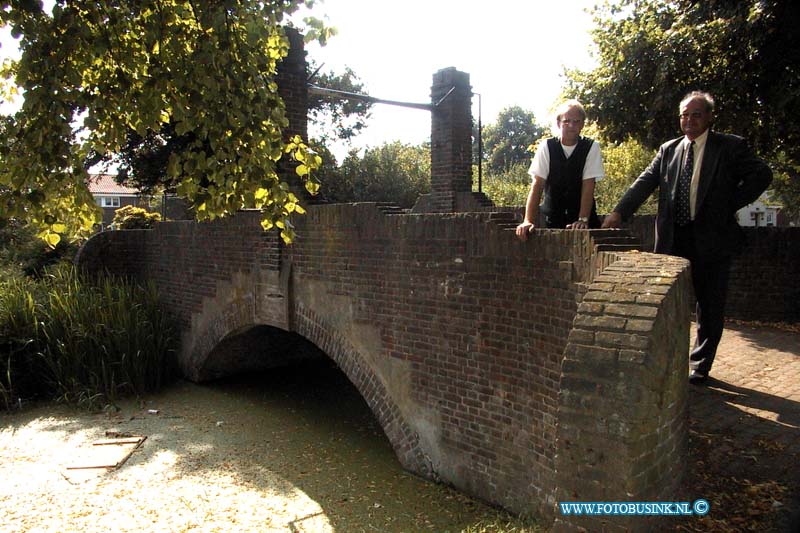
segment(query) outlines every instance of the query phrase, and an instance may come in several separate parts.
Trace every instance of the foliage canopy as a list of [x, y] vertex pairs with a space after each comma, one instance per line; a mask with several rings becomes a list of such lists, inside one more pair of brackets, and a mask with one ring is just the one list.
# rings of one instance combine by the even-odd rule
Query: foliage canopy
[[[153, 194], [163, 190], [174, 192], [177, 185], [176, 179], [166, 173], [171, 153], [185, 151], [193, 139], [191, 132], [178, 136], [171, 122], [163, 125], [160, 131], [150, 131], [143, 137], [133, 130], [129, 130], [126, 141], [118, 154], [114, 154], [114, 159], [119, 162], [117, 181], [148, 194]], [[325, 98], [308, 93], [308, 121], [315, 134], [314, 150], [318, 155], [323, 156], [324, 166], [330, 161], [320, 150], [336, 139], [348, 142], [365, 127], [372, 103], [349, 99]], [[347, 68], [341, 73], [330, 71], [321, 72], [312, 61], [309, 65], [309, 71], [314, 73], [313, 83], [321, 87], [351, 92], [362, 92], [364, 88], [358, 77], [351, 69]], [[326, 151], [329, 158], [334, 156]]]
[[[53, 246], [65, 235], [75, 236], [90, 231], [100, 216], [86, 185], [88, 156], [119, 152], [131, 130], [143, 138], [167, 126], [186, 141], [181, 150], [170, 153], [166, 167], [168, 176], [177, 183], [177, 192], [188, 200], [200, 220], [213, 219], [246, 207], [261, 209], [265, 230], [277, 225], [286, 241], [292, 238], [290, 215], [303, 212], [295, 196], [275, 172], [278, 160], [287, 156], [295, 160], [297, 174], [306, 179], [306, 189], [315, 193], [319, 184], [310, 176], [321, 160], [297, 137], [285, 143], [283, 131], [288, 123], [275, 80], [277, 65], [288, 54], [288, 40], [282, 25], [286, 16], [314, 0], [283, 0], [268, 3], [255, 0], [197, 2], [190, 0], [104, 0], [96, 2], [58, 0], [49, 14], [38, 0], [2, 1], [0, 12], [0, 26], [10, 26], [13, 36], [19, 39], [20, 60], [3, 65], [6, 97], [18, 87], [25, 93], [22, 107], [0, 135], [0, 202], [5, 216], [29, 220], [41, 229], [40, 236]], [[309, 33], [324, 42], [332, 32], [316, 20], [306, 19], [313, 28]]]
[[412, 208], [419, 196], [430, 191], [430, 147], [426, 145], [410, 145], [395, 141], [375, 147], [365, 149], [362, 156], [356, 150], [352, 150], [337, 169], [329, 169], [320, 178], [323, 184], [323, 193], [331, 202], [389, 202], [404, 208]]
[[[569, 71], [565, 93], [582, 101], [594, 116], [603, 118], [600, 124], [605, 137], [614, 142], [622, 142], [631, 137], [652, 148], [680, 134], [677, 111], [680, 99], [691, 90], [706, 90], [713, 94], [717, 100], [715, 129], [737, 133], [748, 138], [758, 152], [791, 182], [800, 181], [800, 23], [800, 4], [793, 0], [694, 1], [619, 0], [603, 4], [595, 10], [594, 40], [597, 46], [599, 66], [591, 72]], [[783, 199], [787, 207], [796, 206], [800, 197]], [[788, 182], [784, 189], [789, 191], [793, 188]]]
[[517, 106], [513, 106], [501, 110], [495, 123], [487, 125], [483, 133], [483, 157], [488, 163], [488, 172], [497, 174], [510, 171], [513, 167], [522, 163], [529, 163], [532, 155], [527, 149], [545, 134], [545, 130], [536, 123], [534, 113]]

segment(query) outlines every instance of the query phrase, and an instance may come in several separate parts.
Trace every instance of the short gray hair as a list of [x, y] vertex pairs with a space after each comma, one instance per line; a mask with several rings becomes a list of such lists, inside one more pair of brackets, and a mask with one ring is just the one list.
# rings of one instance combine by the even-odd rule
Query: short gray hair
[[679, 108], [683, 106], [686, 102], [696, 99], [702, 99], [705, 103], [706, 111], [713, 114], [715, 103], [713, 96], [709, 93], [704, 91], [696, 91], [689, 92], [679, 103]]
[[587, 115], [584, 107], [577, 99], [570, 99], [561, 104], [556, 110], [556, 121], [559, 122], [564, 114], [566, 114], [569, 110], [573, 108], [578, 109], [581, 115], [582, 120], [586, 121]]

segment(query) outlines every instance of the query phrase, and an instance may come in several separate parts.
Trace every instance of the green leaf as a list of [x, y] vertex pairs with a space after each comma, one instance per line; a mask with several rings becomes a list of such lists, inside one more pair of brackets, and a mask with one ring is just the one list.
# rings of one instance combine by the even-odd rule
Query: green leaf
[[44, 238], [44, 240], [50, 248], [55, 248], [61, 240], [61, 236], [56, 233], [47, 233]]
[[315, 182], [309, 180], [305, 182], [305, 187], [308, 192], [313, 195], [318, 193], [320, 187], [319, 183]]

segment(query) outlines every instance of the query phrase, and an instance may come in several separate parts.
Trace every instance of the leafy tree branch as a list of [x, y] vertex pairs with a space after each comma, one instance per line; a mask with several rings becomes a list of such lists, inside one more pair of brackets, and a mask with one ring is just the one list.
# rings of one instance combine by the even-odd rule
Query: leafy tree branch
[[54, 246], [65, 236], [74, 238], [91, 231], [100, 214], [86, 186], [86, 160], [119, 152], [133, 131], [142, 138], [158, 134], [167, 124], [183, 141], [182, 150], [170, 152], [165, 171], [179, 193], [189, 201], [199, 220], [211, 220], [247, 207], [261, 209], [265, 227], [278, 226], [287, 243], [292, 237], [290, 217], [299, 212], [297, 200], [275, 171], [278, 160], [287, 157], [294, 161], [310, 191], [318, 187], [312, 175], [319, 162], [301, 139], [283, 140], [288, 121], [275, 79], [278, 63], [289, 53], [282, 19], [312, 1], [294, 0], [267, 3], [250, 0], [198, 3], [187, 0], [107, 0], [95, 2], [57, 0], [51, 14], [45, 12], [40, 1], [19, 0], [1, 3], [0, 20], [19, 39], [20, 59], [4, 69], [6, 85], [15, 84], [25, 92], [22, 107], [0, 134], [0, 202], [5, 216], [28, 220], [40, 228], [39, 236]]

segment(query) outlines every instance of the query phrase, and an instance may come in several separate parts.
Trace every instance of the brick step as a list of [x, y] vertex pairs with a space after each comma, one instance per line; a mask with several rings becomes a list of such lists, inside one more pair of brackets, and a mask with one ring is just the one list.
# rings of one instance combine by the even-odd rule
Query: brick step
[[489, 219], [492, 223], [496, 225], [503, 231], [514, 230], [518, 224], [514, 213], [501, 211], [502, 212], [494, 212], [490, 214]]
[[642, 249], [640, 240], [634, 236], [627, 230], [608, 229], [604, 230], [592, 230], [592, 240], [595, 252], [622, 252]]
[[593, 238], [593, 242], [597, 244], [639, 244], [639, 239], [633, 236], [620, 235], [620, 236], [607, 237]]
[[484, 194], [486, 193], [478, 192], [471, 192], [472, 196], [475, 203], [480, 207], [494, 207], [494, 203]]
[[379, 211], [386, 215], [396, 215], [405, 214], [409, 211], [400, 207], [395, 204], [387, 203], [377, 203], [376, 206]]
[[615, 252], [613, 251], [620, 252], [637, 250], [641, 250], [641, 246], [639, 243], [627, 244], [617, 244], [601, 243], [594, 246], [595, 251], [600, 252]]

